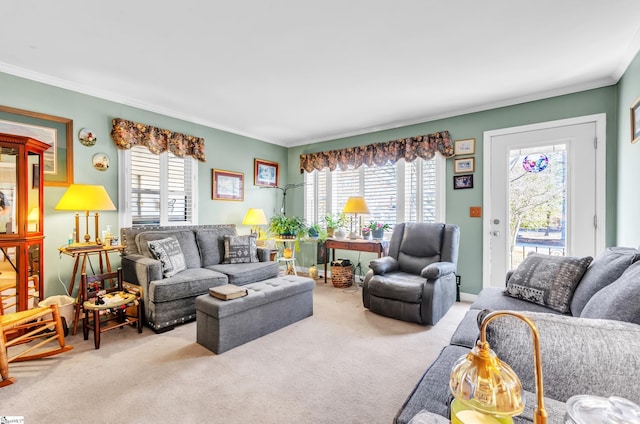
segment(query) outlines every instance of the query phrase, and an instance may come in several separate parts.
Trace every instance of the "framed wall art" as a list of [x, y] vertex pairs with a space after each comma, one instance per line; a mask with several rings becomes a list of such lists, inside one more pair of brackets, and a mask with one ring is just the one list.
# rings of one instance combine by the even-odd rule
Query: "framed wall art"
[[242, 201], [244, 197], [244, 173], [217, 169], [213, 169], [212, 174], [212, 196], [213, 200], [219, 200]]
[[279, 163], [255, 158], [254, 161], [254, 185], [258, 186], [273, 187], [277, 187], [279, 182]]
[[0, 133], [5, 133], [30, 137], [53, 146], [44, 152], [44, 186], [67, 186], [73, 182], [73, 121], [69, 119], [0, 105]]
[[454, 159], [454, 173], [471, 173], [475, 172], [475, 162], [474, 158], [464, 158], [462, 159]]
[[458, 140], [454, 141], [454, 156], [475, 154], [475, 138], [471, 138], [469, 139]]
[[465, 175], [461, 175], [453, 176], [454, 187], [452, 188], [457, 189], [468, 189], [473, 188], [473, 174], [467, 174]]
[[630, 109], [631, 127], [631, 143], [637, 143], [640, 139], [640, 96], [634, 102]]

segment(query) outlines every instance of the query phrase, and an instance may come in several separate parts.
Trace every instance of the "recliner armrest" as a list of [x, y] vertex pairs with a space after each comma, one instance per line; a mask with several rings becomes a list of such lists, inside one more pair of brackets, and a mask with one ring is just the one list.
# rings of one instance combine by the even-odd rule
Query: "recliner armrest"
[[420, 274], [423, 277], [429, 279], [437, 279], [443, 276], [448, 274], [455, 273], [456, 269], [456, 265], [450, 262], [435, 262], [430, 264], [423, 268]]
[[372, 272], [377, 275], [383, 275], [389, 272], [395, 271], [399, 269], [399, 265], [398, 261], [394, 258], [390, 256], [386, 256], [384, 257], [372, 260], [369, 265], [370, 269], [374, 271]]

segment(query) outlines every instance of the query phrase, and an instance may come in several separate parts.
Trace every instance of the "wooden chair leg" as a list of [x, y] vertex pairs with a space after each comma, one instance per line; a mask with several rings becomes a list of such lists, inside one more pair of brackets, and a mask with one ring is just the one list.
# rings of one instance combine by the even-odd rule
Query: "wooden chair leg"
[[101, 311], [95, 310], [93, 313], [94, 322], [93, 326], [94, 334], [94, 343], [95, 349], [99, 349], [100, 347], [100, 333], [101, 335], [100, 326], [100, 317], [99, 312]]
[[2, 378], [2, 381], [0, 381], [0, 388], [11, 384], [15, 381], [15, 378], [9, 377], [8, 361], [8, 357], [7, 348], [4, 339], [5, 337], [0, 328], [0, 374]]
[[88, 340], [89, 326], [89, 312], [87, 311], [84, 312], [83, 327], [83, 334], [84, 340]]

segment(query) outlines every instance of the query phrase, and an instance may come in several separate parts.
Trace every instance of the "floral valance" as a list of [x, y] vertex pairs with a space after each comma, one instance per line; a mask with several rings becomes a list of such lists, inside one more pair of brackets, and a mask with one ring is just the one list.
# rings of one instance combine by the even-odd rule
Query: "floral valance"
[[448, 130], [431, 134], [360, 146], [322, 152], [302, 154], [300, 156], [300, 173], [311, 172], [315, 169], [320, 170], [327, 167], [332, 171], [339, 167], [342, 171], [350, 167], [357, 168], [364, 164], [368, 166], [376, 165], [380, 166], [390, 163], [394, 163], [401, 159], [411, 162], [419, 157], [428, 160], [433, 158], [438, 151], [446, 158], [453, 157], [454, 151]]
[[191, 156], [200, 161], [205, 162], [205, 158], [204, 139], [197, 137], [130, 121], [124, 120], [116, 117], [113, 121], [113, 127], [111, 135], [117, 147], [121, 149], [129, 149], [135, 146], [146, 146], [152, 153], [159, 154], [168, 151], [179, 157]]

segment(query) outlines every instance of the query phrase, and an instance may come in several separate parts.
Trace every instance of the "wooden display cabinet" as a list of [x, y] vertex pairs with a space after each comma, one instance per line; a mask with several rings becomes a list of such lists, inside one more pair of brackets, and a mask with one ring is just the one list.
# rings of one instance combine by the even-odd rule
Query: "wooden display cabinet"
[[33, 138], [0, 133], [0, 290], [1, 300], [0, 313], [20, 311], [34, 307], [35, 300], [43, 295], [43, 235], [43, 213], [44, 153], [50, 146]]

